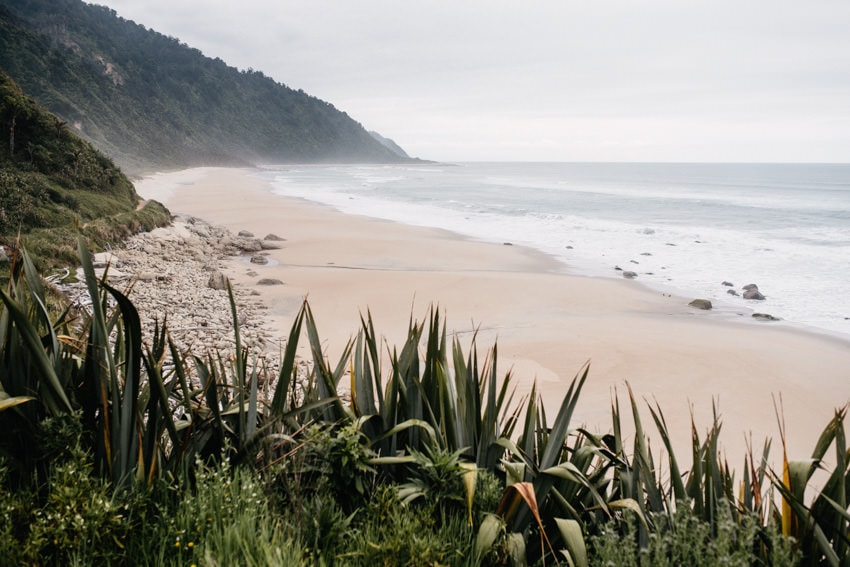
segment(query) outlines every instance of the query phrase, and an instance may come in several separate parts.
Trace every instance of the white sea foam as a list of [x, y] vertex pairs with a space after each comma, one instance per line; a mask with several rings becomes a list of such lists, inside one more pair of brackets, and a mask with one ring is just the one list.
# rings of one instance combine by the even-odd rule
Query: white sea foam
[[[483, 240], [524, 244], [550, 253], [581, 274], [620, 277], [615, 267], [638, 272], [638, 280], [654, 288], [710, 299], [728, 312], [755, 309], [813, 329], [850, 337], [850, 305], [843, 293], [850, 278], [850, 166], [783, 165], [635, 164], [464, 164], [457, 166], [308, 166], [268, 172], [279, 194], [317, 201], [351, 213], [446, 229]], [[734, 290], [755, 282], [767, 297], [765, 302], [747, 301], [729, 294], [722, 281], [734, 282]]]

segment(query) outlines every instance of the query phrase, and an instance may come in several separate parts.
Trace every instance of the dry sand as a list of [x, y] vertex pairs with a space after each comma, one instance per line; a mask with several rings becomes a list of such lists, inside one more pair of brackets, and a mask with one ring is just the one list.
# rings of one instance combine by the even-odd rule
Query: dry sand
[[[173, 213], [187, 213], [234, 231], [249, 230], [260, 238], [271, 232], [286, 239], [281, 250], [269, 251], [269, 264], [261, 267], [235, 257], [228, 268], [235, 283], [253, 287], [259, 278], [280, 278], [286, 285], [258, 287], [274, 325], [285, 335], [303, 298], [307, 295], [329, 354], [335, 362], [347, 340], [358, 332], [360, 315], [370, 309], [377, 329], [391, 345], [402, 343], [410, 315], [423, 320], [431, 305], [438, 305], [467, 349], [472, 330], [477, 328], [481, 353], [497, 340], [500, 374], [512, 368], [524, 393], [536, 379], [551, 420], [569, 383], [585, 362], [591, 360], [590, 374], [574, 421], [594, 431], [610, 432], [610, 406], [614, 388], [620, 395], [621, 410], [628, 415], [627, 381], [645, 409], [644, 399], [658, 401], [674, 434], [678, 453], [688, 449], [692, 411], [701, 436], [711, 423], [712, 401], [716, 401], [723, 424], [721, 441], [734, 468], [741, 470], [746, 437], [751, 433], [757, 451], [766, 437], [774, 437], [774, 455], [780, 454], [773, 396], [783, 396], [790, 458], [806, 458], [835, 409], [850, 402], [850, 343], [773, 324], [729, 320], [730, 316], [688, 308], [690, 298], [672, 297], [644, 288], [636, 281], [570, 276], [567, 267], [541, 253], [521, 247], [475, 242], [445, 231], [403, 225], [341, 213], [327, 207], [273, 195], [270, 185], [247, 169], [201, 168], [152, 176], [135, 184], [141, 196], [163, 202]], [[648, 412], [644, 411], [644, 427], [653, 428]]]

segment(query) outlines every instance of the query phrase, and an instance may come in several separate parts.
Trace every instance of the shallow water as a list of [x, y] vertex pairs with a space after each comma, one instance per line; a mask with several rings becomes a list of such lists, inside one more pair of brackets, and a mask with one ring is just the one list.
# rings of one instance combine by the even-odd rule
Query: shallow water
[[[622, 277], [616, 267], [638, 273], [637, 281], [659, 290], [712, 300], [716, 307], [730, 312], [752, 310], [771, 314], [793, 324], [850, 338], [850, 302], [844, 294], [850, 278], [850, 164], [681, 164], [465, 163], [461, 164], [389, 165], [282, 166], [265, 171], [278, 194], [312, 200], [348, 212], [417, 225], [443, 228], [483, 240], [521, 244], [545, 251], [563, 261], [572, 272], [596, 276]], [[768, 299], [756, 303], [728, 294], [754, 282]]]

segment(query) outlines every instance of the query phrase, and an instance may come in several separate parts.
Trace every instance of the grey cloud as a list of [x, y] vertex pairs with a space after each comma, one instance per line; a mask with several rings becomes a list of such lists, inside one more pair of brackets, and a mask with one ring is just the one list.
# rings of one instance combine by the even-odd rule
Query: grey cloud
[[355, 3], [323, 1], [100, 0], [127, 17], [185, 42], [241, 68], [253, 67], [288, 85], [326, 99], [369, 127], [395, 139], [413, 154], [440, 159], [488, 159], [817, 160], [850, 161], [850, 34], [850, 3], [839, 0], [804, 3], [788, 0], [689, 2], [654, 0], [628, 3], [551, 0], [523, 4], [498, 0], [409, 2], [361, 0]]

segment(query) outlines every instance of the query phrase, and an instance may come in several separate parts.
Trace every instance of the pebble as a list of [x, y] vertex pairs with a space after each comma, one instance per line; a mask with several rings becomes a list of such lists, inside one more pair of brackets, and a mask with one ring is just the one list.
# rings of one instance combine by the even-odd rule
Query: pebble
[[[139, 314], [142, 324], [143, 340], [149, 345], [153, 336], [154, 326], [166, 319], [169, 333], [179, 351], [205, 356], [204, 350], [220, 351], [223, 361], [233, 354], [235, 344], [229, 297], [225, 286], [218, 285], [223, 277], [224, 261], [227, 257], [254, 251], [257, 243], [244, 237], [234, 238], [226, 228], [211, 225], [193, 217], [177, 216], [170, 226], [132, 236], [119, 247], [112, 250], [109, 259], [111, 266], [121, 266], [120, 272], [111, 267], [108, 273], [109, 284], [122, 291], [129, 291], [129, 297]], [[264, 314], [265, 308], [254, 290], [232, 285], [236, 305], [242, 345], [250, 350], [251, 356], [262, 354], [270, 371], [274, 373], [280, 368], [277, 359], [282, 336], [270, 328]], [[90, 301], [82, 274], [78, 273], [78, 283], [57, 285], [78, 306], [85, 307]]]

